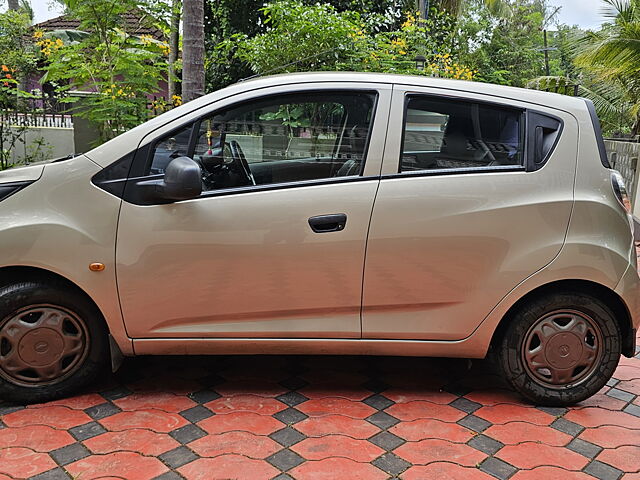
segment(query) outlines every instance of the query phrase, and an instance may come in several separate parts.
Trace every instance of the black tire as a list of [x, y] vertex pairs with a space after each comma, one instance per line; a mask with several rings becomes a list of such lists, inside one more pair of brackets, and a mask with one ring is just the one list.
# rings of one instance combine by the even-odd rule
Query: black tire
[[[108, 334], [102, 315], [94, 304], [83, 294], [61, 282], [32, 280], [19, 280], [14, 283], [0, 286], [0, 399], [21, 404], [38, 403], [70, 395], [95, 380], [104, 369], [108, 359]], [[28, 369], [31, 364], [38, 366], [33, 370]], [[37, 370], [48, 371], [43, 376]], [[73, 343], [73, 347], [66, 345]]]
[[[523, 305], [508, 319], [509, 323], [497, 347], [497, 361], [504, 375], [513, 388], [535, 404], [550, 406], [568, 406], [584, 400], [599, 391], [613, 375], [620, 359], [622, 342], [619, 326], [611, 309], [603, 302], [585, 293], [573, 292], [556, 292], [537, 297]], [[582, 357], [587, 366], [577, 366], [577, 357]], [[588, 359], [595, 354], [595, 360]]]

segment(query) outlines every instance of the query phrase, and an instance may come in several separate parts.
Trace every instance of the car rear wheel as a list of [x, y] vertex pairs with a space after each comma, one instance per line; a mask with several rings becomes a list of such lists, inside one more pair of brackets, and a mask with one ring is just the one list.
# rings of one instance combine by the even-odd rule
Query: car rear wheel
[[68, 395], [90, 382], [102, 369], [108, 356], [106, 327], [100, 313], [90, 300], [80, 293], [60, 284], [40, 281], [24, 281], [0, 287], [0, 397], [13, 402], [26, 403], [41, 402]]
[[537, 404], [552, 406], [566, 406], [582, 401], [599, 391], [613, 375], [621, 354], [621, 335], [614, 314], [606, 304], [587, 294], [572, 292], [559, 292], [539, 297], [521, 306], [513, 315], [498, 347], [498, 362], [509, 383], [525, 397]]

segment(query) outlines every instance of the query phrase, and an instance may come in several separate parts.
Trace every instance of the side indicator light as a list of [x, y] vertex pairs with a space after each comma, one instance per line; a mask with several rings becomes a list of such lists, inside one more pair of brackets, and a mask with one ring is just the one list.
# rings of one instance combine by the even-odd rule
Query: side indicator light
[[93, 263], [92, 262], [89, 266], [89, 270], [96, 272], [99, 272], [104, 270], [105, 269], [105, 265], [101, 263], [97, 262]]

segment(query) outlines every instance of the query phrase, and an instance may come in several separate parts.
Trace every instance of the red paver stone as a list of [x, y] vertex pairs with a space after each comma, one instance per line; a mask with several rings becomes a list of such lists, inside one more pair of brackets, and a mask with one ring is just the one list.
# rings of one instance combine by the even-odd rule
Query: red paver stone
[[466, 413], [447, 405], [442, 405], [424, 401], [413, 401], [406, 403], [398, 403], [391, 406], [385, 410], [385, 412], [403, 421], [410, 421], [427, 418], [438, 419], [448, 422], [455, 422], [466, 416]]
[[268, 397], [275, 397], [288, 392], [289, 390], [275, 382], [263, 381], [244, 381], [234, 381], [216, 385], [215, 390], [223, 396], [230, 396], [246, 394]]
[[452, 462], [464, 466], [474, 466], [485, 459], [487, 455], [467, 445], [453, 443], [445, 440], [435, 439], [428, 439], [417, 442], [409, 442], [402, 445], [395, 449], [394, 453], [410, 463], [418, 465], [424, 465], [432, 462], [443, 461]]
[[322, 437], [308, 438], [290, 447], [294, 451], [307, 460], [319, 460], [331, 457], [345, 457], [358, 462], [370, 462], [384, 453], [383, 449], [365, 440], [360, 440], [341, 435], [328, 435]]
[[596, 458], [597, 460], [613, 466], [625, 472], [640, 472], [640, 445], [636, 445], [632, 446], [623, 446], [613, 449], [604, 449]]
[[55, 400], [50, 402], [38, 404], [34, 404], [28, 407], [31, 408], [40, 408], [50, 406], [64, 406], [72, 409], [83, 410], [100, 404], [105, 403], [105, 399], [99, 395], [94, 393], [91, 393], [63, 399]]
[[539, 466], [548, 465], [555, 465], [568, 470], [580, 470], [590, 461], [581, 455], [565, 448], [552, 446], [533, 442], [527, 442], [516, 445], [508, 445], [502, 448], [495, 456], [521, 469], [531, 469]]
[[627, 404], [627, 402], [614, 398], [603, 393], [597, 393], [591, 397], [581, 402], [574, 408], [599, 407], [604, 409], [613, 410], [622, 410]]
[[565, 446], [571, 441], [573, 437], [550, 427], [531, 424], [524, 422], [510, 422], [510, 423], [492, 426], [482, 433], [507, 445], [513, 445], [534, 440], [552, 446]]
[[2, 419], [5, 424], [10, 427], [20, 427], [30, 425], [44, 425], [60, 429], [67, 429], [93, 421], [85, 412], [60, 406], [48, 406], [40, 408], [28, 408], [5, 415]]
[[413, 466], [406, 470], [400, 477], [403, 480], [494, 480], [494, 477], [484, 473], [475, 468], [469, 467], [465, 467], [451, 463], [445, 462], [437, 462], [424, 466]]
[[178, 472], [188, 480], [220, 480], [224, 479], [243, 480], [268, 480], [278, 475], [279, 471], [265, 461], [251, 459], [238, 455], [222, 455], [215, 458], [202, 458], [188, 464], [178, 469]]
[[491, 390], [479, 390], [468, 393], [465, 397], [472, 401], [480, 403], [485, 406], [491, 406], [501, 404], [521, 404], [522, 400], [515, 392], [509, 390], [493, 389]]
[[389, 476], [381, 470], [369, 463], [361, 463], [345, 458], [328, 458], [320, 461], [309, 461], [302, 464], [289, 471], [289, 475], [297, 480], [335, 480], [339, 479], [358, 480], [386, 480]]
[[606, 425], [611, 425], [640, 430], [640, 418], [636, 417], [625, 412], [612, 411], [595, 407], [589, 407], [587, 408], [571, 410], [564, 417], [565, 419], [579, 424], [588, 428]]
[[595, 428], [588, 428], [581, 433], [580, 438], [605, 448], [616, 448], [625, 445], [640, 445], [640, 430], [632, 430], [617, 426], [602, 426]]
[[296, 424], [294, 428], [309, 437], [314, 437], [332, 434], [344, 434], [359, 439], [365, 439], [370, 437], [375, 434], [380, 432], [380, 429], [365, 420], [342, 416], [343, 415], [328, 415], [321, 417], [310, 417]]
[[616, 385], [616, 388], [627, 392], [634, 393], [640, 392], [640, 379], [634, 379], [632, 380], [626, 380], [622, 381]]
[[435, 389], [430, 389], [418, 387], [412, 388], [407, 387], [403, 388], [398, 388], [386, 391], [382, 395], [397, 403], [405, 403], [415, 401], [427, 401], [433, 403], [445, 405], [456, 399], [458, 397], [453, 394]]
[[113, 403], [124, 411], [132, 411], [144, 409], [154, 409], [177, 413], [193, 407], [197, 405], [194, 401], [185, 396], [175, 394], [166, 392], [149, 392], [147, 393], [141, 393], [133, 394], [123, 398], [115, 400]]
[[92, 480], [109, 476], [123, 478], [130, 480], [149, 480], [168, 471], [168, 469], [160, 460], [150, 457], [145, 457], [137, 453], [131, 452], [118, 452], [105, 455], [96, 455], [87, 457], [70, 464], [65, 467], [68, 472], [76, 478], [84, 480]]
[[337, 414], [349, 417], [363, 419], [375, 413], [375, 409], [363, 403], [350, 400], [343, 398], [332, 397], [328, 398], [319, 398], [310, 400], [296, 407], [300, 411], [308, 415], [317, 417], [326, 415]]
[[28, 478], [50, 470], [57, 466], [55, 462], [45, 453], [35, 452], [27, 448], [16, 447], [0, 449], [0, 473], [4, 473], [16, 478]]
[[38, 452], [48, 452], [71, 444], [76, 441], [69, 433], [46, 426], [38, 425], [29, 426], [14, 428], [7, 428], [0, 430], [0, 448], [11, 447], [22, 447], [29, 448]]
[[268, 435], [284, 427], [284, 424], [271, 416], [261, 415], [251, 412], [235, 412], [230, 414], [218, 415], [205, 419], [198, 423], [199, 426], [210, 434], [217, 434], [232, 431], [244, 431], [260, 435]]
[[118, 431], [141, 428], [150, 430], [160, 433], [167, 433], [190, 423], [178, 414], [152, 409], [129, 412], [121, 412], [109, 417], [104, 418], [98, 421], [108, 430], [113, 431]]
[[239, 454], [250, 458], [259, 459], [263, 459], [279, 451], [282, 447], [268, 437], [256, 435], [248, 432], [233, 431], [220, 434], [205, 436], [189, 444], [190, 448], [201, 457], [214, 457], [225, 454]]
[[549, 425], [556, 419], [551, 415], [532, 407], [527, 407], [518, 405], [506, 404], [500, 404], [492, 406], [486, 406], [479, 409], [473, 414], [495, 424], [503, 424], [514, 421], [520, 421], [540, 425]]
[[273, 398], [246, 394], [242, 394], [228, 397], [221, 397], [204, 405], [214, 412], [220, 414], [224, 414], [241, 411], [253, 412], [264, 415], [272, 415], [287, 408], [288, 406]]
[[12, 477], [8, 476], [9, 475], [0, 474], [0, 480], [13, 480]]
[[329, 384], [331, 383], [325, 383], [318, 385], [310, 385], [299, 390], [298, 391], [310, 399], [332, 397], [338, 397], [356, 401], [360, 401], [372, 395], [372, 392], [363, 388], [356, 388], [339, 383]]
[[640, 473], [628, 473], [624, 475], [623, 474], [622, 480], [640, 480]]
[[516, 473], [510, 480], [593, 480], [594, 477], [581, 472], [575, 472], [556, 467], [548, 466], [541, 466], [543, 467], [538, 467], [532, 470], [523, 470]]
[[108, 432], [84, 441], [85, 446], [94, 453], [101, 454], [110, 453], [123, 450], [137, 452], [144, 455], [155, 456], [160, 455], [181, 445], [167, 434], [156, 433], [145, 429], [132, 429], [118, 432]]
[[390, 432], [408, 441], [417, 441], [430, 438], [443, 438], [455, 443], [465, 443], [474, 435], [471, 431], [455, 423], [449, 423], [433, 419], [419, 419], [409, 422], [402, 422], [389, 429]]
[[632, 365], [622, 365], [617, 368], [613, 376], [617, 379], [622, 380], [627, 380], [640, 379], [640, 366], [636, 363]]

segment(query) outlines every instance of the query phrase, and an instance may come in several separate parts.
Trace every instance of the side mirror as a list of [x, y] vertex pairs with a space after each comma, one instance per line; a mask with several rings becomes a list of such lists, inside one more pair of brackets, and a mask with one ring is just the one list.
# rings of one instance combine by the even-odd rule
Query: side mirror
[[147, 190], [149, 196], [156, 200], [178, 201], [192, 199], [198, 197], [202, 192], [202, 176], [200, 167], [193, 159], [183, 156], [174, 159], [167, 165], [163, 179], [153, 180], [148, 180], [137, 183]]

